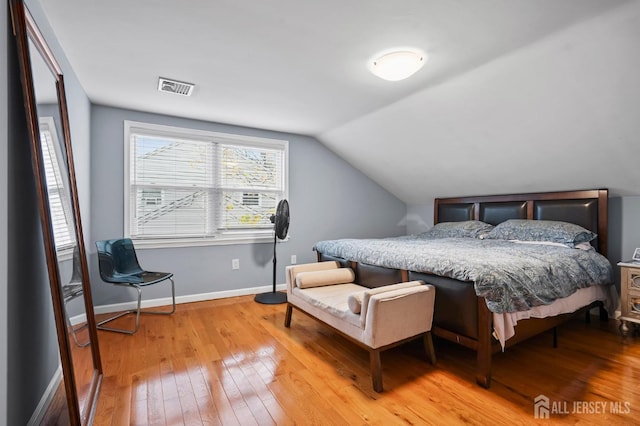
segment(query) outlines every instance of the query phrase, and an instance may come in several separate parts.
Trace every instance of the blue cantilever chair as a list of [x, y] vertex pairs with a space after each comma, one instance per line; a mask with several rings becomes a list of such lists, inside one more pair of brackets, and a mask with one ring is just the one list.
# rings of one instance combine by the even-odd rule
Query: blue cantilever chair
[[[137, 289], [137, 309], [123, 312], [97, 323], [97, 329], [128, 334], [133, 334], [138, 330], [140, 313], [151, 314], [169, 315], [175, 313], [175, 291], [172, 273], [144, 271], [139, 265], [133, 243], [130, 238], [96, 241], [98, 254], [100, 275], [103, 281], [111, 284]], [[166, 280], [171, 280], [172, 300], [172, 309], [168, 311], [141, 311], [141, 305], [142, 291], [143, 287], [159, 283]], [[102, 325], [124, 316], [136, 313], [135, 326], [133, 330], [106, 327]]]

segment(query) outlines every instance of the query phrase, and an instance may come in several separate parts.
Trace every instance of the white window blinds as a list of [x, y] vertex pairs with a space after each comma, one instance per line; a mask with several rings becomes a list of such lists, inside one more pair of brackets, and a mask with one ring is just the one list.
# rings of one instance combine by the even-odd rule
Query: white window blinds
[[228, 144], [218, 146], [221, 154], [220, 171], [220, 184], [223, 200], [223, 206], [220, 219], [220, 227], [226, 229], [257, 228], [271, 228], [270, 216], [275, 212], [275, 208], [278, 200], [283, 197], [284, 177], [283, 168], [283, 150], [228, 145]]
[[137, 239], [232, 238], [239, 235], [265, 231], [272, 228], [269, 218], [274, 212], [278, 200], [286, 197], [286, 159], [287, 143], [283, 141], [269, 140], [195, 131], [138, 123], [126, 122], [126, 139], [128, 154], [128, 205], [126, 221], [129, 226], [129, 235]]
[[41, 146], [43, 154], [44, 168], [47, 185], [47, 190], [54, 236], [54, 242], [57, 249], [72, 247], [75, 243], [73, 221], [67, 182], [66, 177], [62, 173], [63, 168], [60, 162], [63, 161], [54, 121], [51, 117], [43, 117], [40, 121], [40, 134]]

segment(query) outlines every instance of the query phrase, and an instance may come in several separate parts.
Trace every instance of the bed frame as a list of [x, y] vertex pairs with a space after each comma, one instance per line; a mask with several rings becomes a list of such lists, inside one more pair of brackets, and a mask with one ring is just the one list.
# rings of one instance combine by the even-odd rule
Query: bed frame
[[[500, 344], [492, 337], [492, 316], [483, 297], [476, 296], [472, 283], [426, 274], [362, 264], [346, 259], [340, 259], [318, 253], [318, 261], [337, 260], [344, 266], [353, 268], [356, 273], [356, 282], [367, 287], [375, 287], [401, 281], [422, 280], [436, 286], [436, 295], [433, 334], [437, 336], [475, 350], [477, 355], [476, 382], [484, 388], [490, 387], [492, 354], [501, 351]], [[608, 233], [607, 227], [608, 189], [591, 190], [445, 198], [436, 198], [434, 205], [434, 223], [471, 220], [480, 220], [495, 225], [509, 219], [558, 220], [577, 224], [599, 235], [591, 244], [606, 257]], [[506, 342], [506, 348], [550, 329], [554, 329], [554, 346], [556, 342], [555, 327], [572, 317], [573, 313], [540, 319], [534, 318], [519, 321], [515, 329], [517, 333]], [[599, 307], [601, 318], [606, 318], [602, 303], [598, 302], [585, 307], [581, 311]]]

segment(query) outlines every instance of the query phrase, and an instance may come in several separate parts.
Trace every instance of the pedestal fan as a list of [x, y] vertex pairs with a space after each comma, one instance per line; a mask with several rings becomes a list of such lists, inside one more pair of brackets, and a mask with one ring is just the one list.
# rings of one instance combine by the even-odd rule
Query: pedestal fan
[[256, 302], [264, 304], [279, 304], [287, 302], [287, 297], [286, 293], [276, 292], [276, 267], [277, 263], [276, 252], [276, 247], [277, 239], [282, 239], [286, 238], [288, 231], [290, 218], [289, 211], [289, 205], [287, 199], [279, 200], [276, 210], [276, 213], [270, 217], [270, 221], [274, 224], [273, 260], [273, 283], [272, 292], [257, 294], [254, 299]]

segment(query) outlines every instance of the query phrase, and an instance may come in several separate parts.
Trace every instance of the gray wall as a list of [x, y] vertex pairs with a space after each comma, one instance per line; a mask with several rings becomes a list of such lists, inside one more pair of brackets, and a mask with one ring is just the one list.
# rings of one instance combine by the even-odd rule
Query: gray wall
[[426, 204], [407, 204], [407, 233], [414, 235], [425, 231], [433, 226], [434, 214], [434, 202]]
[[[611, 200], [612, 206], [612, 215], [609, 220], [610, 228], [616, 229], [619, 223], [621, 228], [621, 232], [619, 240], [614, 240], [612, 243], [618, 247], [621, 252], [617, 253], [617, 258], [612, 258], [613, 261], [623, 260], [627, 260], [631, 259], [634, 249], [640, 247], [640, 197], [636, 196], [634, 197], [629, 197], [615, 198]], [[619, 202], [620, 216], [616, 215]]]
[[[7, 424], [7, 397], [8, 393], [7, 368], [8, 318], [7, 314], [8, 298], [8, 275], [7, 262], [8, 240], [8, 219], [7, 215], [8, 207], [6, 202], [8, 195], [8, 143], [9, 139], [8, 124], [8, 79], [7, 72], [0, 72], [0, 130], [0, 177], [0, 314], [0, 424]], [[11, 26], [6, 2], [0, 9], [0, 27], [7, 28], [0, 36], [0, 70], [7, 70], [7, 44], [13, 40], [9, 30]]]
[[[635, 248], [640, 247], [640, 197], [622, 197], [610, 198], [609, 203], [609, 259], [614, 265], [620, 261], [630, 260], [633, 254]], [[619, 272], [616, 267], [616, 281], [619, 288]]]
[[[124, 189], [123, 158], [124, 149], [123, 122], [129, 120], [206, 130], [289, 140], [289, 199], [291, 211], [290, 241], [278, 244], [278, 283], [284, 283], [284, 267], [290, 263], [290, 256], [295, 253], [298, 263], [315, 261], [315, 254], [312, 250], [313, 243], [321, 239], [351, 237], [381, 237], [403, 235], [407, 229], [402, 222], [406, 212], [406, 205], [310, 137], [205, 122], [94, 105], [91, 117], [92, 162], [91, 167], [91, 239], [98, 240], [123, 236], [123, 193]], [[147, 269], [169, 270], [175, 273], [177, 296], [191, 295], [264, 286], [272, 284], [272, 243], [247, 244], [180, 248], [138, 249], [140, 263]], [[89, 245], [94, 304], [98, 306], [133, 300], [122, 289], [103, 284], [98, 275], [94, 243]], [[167, 290], [159, 287], [146, 290], [149, 298], [167, 297]], [[231, 270], [231, 261], [234, 257], [240, 259], [240, 270]]]

